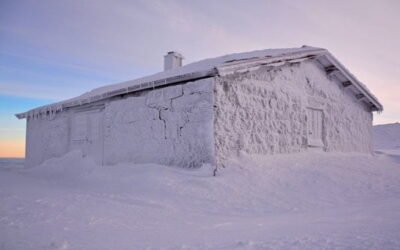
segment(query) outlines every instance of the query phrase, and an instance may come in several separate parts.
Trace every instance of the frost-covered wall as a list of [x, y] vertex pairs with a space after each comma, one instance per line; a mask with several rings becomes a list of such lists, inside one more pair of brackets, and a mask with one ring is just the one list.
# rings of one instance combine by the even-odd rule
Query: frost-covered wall
[[125, 162], [146, 163], [150, 162], [185, 167], [197, 167], [204, 163], [214, 163], [213, 116], [213, 99], [214, 79], [210, 78], [173, 86], [153, 90], [144, 95], [110, 102], [106, 105], [104, 117], [105, 121], [104, 140], [104, 164], [114, 164], [118, 162]]
[[236, 155], [241, 151], [251, 154], [266, 154], [300, 152], [308, 149], [307, 108], [319, 110], [323, 113], [322, 120], [322, 132], [323, 150], [328, 151], [350, 151], [371, 152], [372, 113], [352, 95], [346, 90], [339, 86], [339, 83], [332, 79], [314, 62], [307, 61], [300, 63], [271, 68], [265, 67], [245, 73], [239, 73], [216, 78], [215, 97], [216, 111], [214, 125], [214, 132], [217, 161], [221, 162], [231, 155]]
[[137, 96], [129, 96], [122, 99], [116, 99], [92, 105], [83, 106], [64, 111], [51, 116], [47, 115], [28, 120], [27, 129], [27, 165], [35, 166], [50, 158], [61, 156], [69, 151], [78, 150], [85, 156], [91, 157], [99, 164], [115, 164], [121, 162], [146, 163], [157, 163], [185, 167], [197, 167], [205, 163], [214, 163], [213, 117], [213, 101], [214, 79], [210, 78], [148, 91]]
[[59, 114], [31, 118], [27, 119], [26, 146], [26, 166], [35, 166], [50, 158], [61, 156], [68, 151], [69, 129], [68, 113], [57, 113]]
[[53, 115], [28, 119], [27, 132], [27, 164], [32, 166], [37, 165], [49, 158], [60, 156], [71, 150], [79, 150], [86, 156], [92, 157], [98, 164], [115, 164], [121, 162], [146, 163], [157, 163], [185, 167], [197, 167], [205, 163], [221, 163], [231, 155], [237, 155], [240, 151], [252, 154], [266, 154], [299, 152], [307, 150], [310, 145], [310, 110], [315, 110], [319, 118], [318, 123], [322, 149], [326, 151], [343, 151], [370, 152], [372, 145], [372, 113], [346, 89], [339, 83], [327, 76], [324, 70], [311, 60], [279, 67], [262, 67], [253, 71], [199, 80], [183, 84], [165, 87], [66, 110]]

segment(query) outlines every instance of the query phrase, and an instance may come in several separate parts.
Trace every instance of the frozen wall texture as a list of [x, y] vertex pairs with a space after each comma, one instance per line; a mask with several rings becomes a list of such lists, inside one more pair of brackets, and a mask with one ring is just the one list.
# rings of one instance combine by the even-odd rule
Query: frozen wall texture
[[329, 78], [321, 68], [310, 61], [273, 68], [263, 67], [258, 70], [216, 78], [215, 97], [216, 110], [214, 124], [214, 130], [216, 153], [218, 164], [231, 155], [237, 155], [240, 151], [252, 154], [266, 154], [300, 152], [308, 149], [309, 139], [307, 124], [308, 109], [316, 110], [322, 112], [321, 137], [322, 149], [326, 151], [344, 151], [371, 152], [372, 114], [346, 90], [339, 86], [339, 83]]
[[93, 105], [84, 106], [59, 113], [54, 116], [43, 116], [28, 120], [27, 131], [27, 165], [35, 166], [48, 159], [60, 156], [71, 150], [80, 150], [84, 156], [92, 157], [98, 164], [115, 164], [121, 162], [146, 163], [157, 163], [185, 167], [198, 167], [205, 163], [214, 163], [213, 117], [213, 101], [214, 79], [210, 78], [149, 91], [138, 96], [132, 96]]
[[[298, 152], [308, 150], [311, 144], [327, 151], [343, 151], [370, 152], [372, 143], [372, 113], [336, 81], [332, 79], [314, 62], [308, 61], [279, 67], [262, 67], [257, 70], [220, 77], [210, 78], [152, 90], [68, 110], [55, 114], [29, 119], [27, 126], [27, 164], [31, 166], [37, 165], [47, 159], [60, 156], [71, 150], [80, 150], [83, 155], [92, 157], [98, 164], [115, 164], [121, 162], [146, 163], [157, 163], [185, 167], [198, 167], [204, 163], [219, 164], [230, 156], [243, 152], [251, 154], [269, 154]], [[310, 127], [315, 127], [311, 134]]]
[[114, 164], [118, 162], [125, 162], [146, 163], [150, 162], [185, 167], [197, 167], [204, 163], [214, 163], [213, 116], [213, 99], [214, 79], [211, 78], [179, 85], [153, 90], [142, 96], [128, 98], [111, 102], [106, 105], [104, 116], [105, 121], [104, 140], [104, 163], [109, 164]]
[[60, 114], [31, 118], [27, 119], [26, 158], [26, 164], [28, 167], [37, 165], [48, 159], [55, 157], [58, 157], [68, 152], [69, 126], [68, 113]]

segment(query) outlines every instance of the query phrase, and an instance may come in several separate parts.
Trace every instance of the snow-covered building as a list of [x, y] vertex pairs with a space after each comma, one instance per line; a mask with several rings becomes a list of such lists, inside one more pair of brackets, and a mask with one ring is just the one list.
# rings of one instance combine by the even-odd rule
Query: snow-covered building
[[318, 149], [328, 152], [333, 151], [372, 152], [372, 113], [383, 109], [377, 98], [325, 49], [304, 46], [300, 48], [263, 50], [229, 55], [200, 61], [182, 66], [182, 55], [170, 51], [165, 57], [164, 71], [144, 78], [98, 88], [75, 98], [41, 107], [15, 115], [20, 119], [27, 118], [26, 153], [26, 165], [35, 166], [50, 158], [60, 156], [72, 150], [79, 150], [86, 156], [90, 156], [99, 164], [115, 164], [121, 162], [146, 163], [158, 163], [186, 167], [196, 167], [206, 163], [218, 165], [231, 156], [244, 152], [248, 154], [267, 154], [300, 152], [312, 149]]

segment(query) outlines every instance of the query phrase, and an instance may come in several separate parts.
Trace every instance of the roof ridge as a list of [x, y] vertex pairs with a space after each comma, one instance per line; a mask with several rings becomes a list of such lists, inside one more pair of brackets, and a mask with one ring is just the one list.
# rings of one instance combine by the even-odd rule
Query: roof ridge
[[304, 45], [300, 48], [274, 49], [256, 50], [248, 52], [234, 53], [212, 58], [203, 59], [172, 70], [162, 71], [157, 73], [132, 80], [103, 86], [94, 89], [75, 97], [51, 104], [42, 106], [16, 115], [20, 119], [25, 118], [31, 114], [44, 113], [55, 110], [56, 111], [75, 106], [78, 106], [109, 98], [113, 96], [124, 94], [175, 83], [184, 81], [188, 81], [213, 76], [216, 74], [222, 75], [234, 71], [237, 65], [245, 65], [248, 67], [254, 67], [261, 63], [277, 63], [278, 59], [285, 60], [304, 60], [324, 54], [346, 75], [350, 80], [356, 84], [362, 93], [366, 94], [377, 107], [377, 110], [382, 110], [382, 106], [374, 95], [360, 82], [338, 61], [330, 54], [328, 50], [321, 48]]

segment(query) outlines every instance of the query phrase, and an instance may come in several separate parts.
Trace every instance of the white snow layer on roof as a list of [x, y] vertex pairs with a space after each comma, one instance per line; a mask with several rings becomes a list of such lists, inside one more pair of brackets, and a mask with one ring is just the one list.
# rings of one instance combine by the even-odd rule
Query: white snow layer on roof
[[148, 76], [120, 83], [113, 84], [97, 88], [76, 97], [67, 100], [37, 108], [30, 111], [34, 113], [53, 109], [57, 110], [62, 109], [64, 104], [75, 102], [83, 104], [94, 98], [99, 97], [97, 100], [104, 99], [104, 95], [111, 92], [136, 86], [146, 83], [157, 81], [170, 78], [188, 75], [200, 72], [205, 72], [210, 71], [234, 62], [255, 59], [262, 59], [283, 57], [287, 60], [293, 60], [297, 58], [301, 58], [307, 56], [327, 54], [348, 74], [353, 78], [352, 80], [357, 82], [358, 85], [373, 99], [381, 106], [374, 95], [346, 69], [325, 49], [307, 46], [303, 46], [299, 48], [271, 49], [259, 50], [248, 52], [230, 54], [218, 57], [201, 60], [175, 69], [164, 71]]
[[277, 49], [272, 49], [258, 50], [249, 52], [239, 53], [230, 54], [218, 57], [201, 60], [175, 69], [170, 70], [157, 73], [152, 75], [137, 79], [124, 82], [101, 87], [95, 89], [80, 96], [79, 97], [87, 98], [94, 95], [99, 95], [103, 93], [123, 88], [127, 88], [146, 82], [150, 82], [172, 77], [211, 70], [226, 63], [242, 60], [257, 58], [271, 57], [275, 57], [289, 55], [294, 54], [298, 52], [303, 52], [314, 51], [319, 48], [307, 47], [303, 47], [301, 48]]

